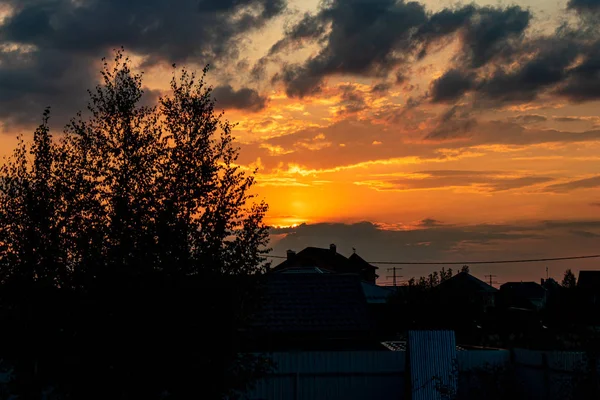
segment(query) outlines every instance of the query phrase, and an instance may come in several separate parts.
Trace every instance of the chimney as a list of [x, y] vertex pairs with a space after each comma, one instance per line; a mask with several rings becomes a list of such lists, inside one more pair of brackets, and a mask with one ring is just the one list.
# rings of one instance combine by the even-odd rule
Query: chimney
[[291, 250], [287, 250], [287, 260], [289, 260], [293, 259], [296, 254], [295, 251], [290, 249]]
[[330, 244], [330, 250], [332, 254], [336, 254], [336, 245], [334, 244]]

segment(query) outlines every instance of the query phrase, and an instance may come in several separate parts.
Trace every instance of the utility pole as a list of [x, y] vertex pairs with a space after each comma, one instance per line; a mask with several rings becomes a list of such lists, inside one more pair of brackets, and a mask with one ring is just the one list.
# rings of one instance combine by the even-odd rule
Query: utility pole
[[491, 274], [489, 275], [485, 275], [485, 277], [489, 278], [489, 285], [492, 286], [493, 286], [493, 283], [498, 283], [497, 281], [493, 281], [493, 278], [497, 277], [497, 275], [493, 275]]
[[[396, 270], [400, 270], [402, 268], [396, 267], [391, 267], [393, 268], [388, 268], [387, 271], [393, 271], [393, 275], [391, 276], [393, 279], [393, 285], [394, 287], [397, 286], [396, 281], [397, 283], [396, 279], [397, 277], [401, 277], [400, 275], [396, 275]], [[386, 278], [390, 278], [389, 274]]]

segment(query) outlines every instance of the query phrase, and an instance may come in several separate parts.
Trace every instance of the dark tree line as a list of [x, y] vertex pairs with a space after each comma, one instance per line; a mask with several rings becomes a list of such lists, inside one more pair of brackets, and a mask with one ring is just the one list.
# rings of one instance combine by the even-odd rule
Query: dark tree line
[[[422, 289], [430, 289], [445, 281], [453, 277], [454, 271], [450, 268], [446, 269], [443, 267], [439, 272], [435, 271], [431, 273], [427, 276], [422, 276], [417, 279], [413, 277], [408, 280], [407, 285], [410, 287], [414, 287]], [[469, 268], [467, 265], [463, 265], [458, 273], [470, 273]]]
[[50, 110], [46, 110], [30, 145], [21, 138], [13, 154], [0, 169], [0, 302], [0, 357], [14, 365], [16, 376], [10, 391], [24, 398], [40, 398], [42, 391], [52, 387], [57, 398], [157, 398], [168, 394], [173, 398], [223, 398], [245, 388], [265, 367], [260, 359], [239, 356], [237, 328], [251, 313], [254, 277], [266, 268], [268, 229], [262, 221], [268, 206], [263, 202], [254, 203], [249, 191], [255, 180], [236, 165], [238, 151], [232, 133], [233, 126], [216, 111], [211, 88], [205, 83], [206, 67], [200, 77], [185, 70], [173, 75], [170, 94], [161, 98], [156, 106], [143, 105], [142, 76], [131, 71], [129, 60], [118, 50], [113, 63], [104, 62], [101, 83], [89, 93], [88, 113], [79, 113], [55, 139], [49, 129]]

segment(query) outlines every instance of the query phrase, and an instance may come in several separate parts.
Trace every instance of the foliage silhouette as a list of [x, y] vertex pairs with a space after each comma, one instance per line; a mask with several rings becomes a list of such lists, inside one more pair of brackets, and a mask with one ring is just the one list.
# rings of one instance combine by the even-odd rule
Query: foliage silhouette
[[30, 145], [21, 138], [13, 154], [0, 169], [0, 317], [3, 327], [0, 337], [0, 356], [14, 366], [11, 391], [24, 398], [40, 398], [42, 391], [52, 387], [58, 398], [159, 398], [169, 393], [170, 398], [235, 398], [270, 367], [266, 359], [240, 354], [239, 328], [251, 316], [260, 296], [254, 283], [267, 266], [268, 229], [262, 221], [268, 206], [263, 202], [254, 203], [250, 191], [255, 178], [236, 165], [238, 151], [232, 133], [233, 125], [216, 112], [211, 87], [206, 84], [207, 66], [200, 77], [188, 71], [174, 72], [170, 95], [160, 98], [157, 106], [143, 105], [142, 75], [134, 73], [122, 49], [116, 51], [113, 64], [104, 60], [101, 83], [89, 93], [88, 114], [78, 113], [67, 126], [59, 141], [52, 138], [48, 123], [51, 111], [47, 109]]
[[561, 283], [563, 287], [570, 289], [572, 289], [576, 287], [576, 278], [574, 274], [571, 270], [572, 269], [567, 269], [564, 274], [564, 275], [563, 279]]

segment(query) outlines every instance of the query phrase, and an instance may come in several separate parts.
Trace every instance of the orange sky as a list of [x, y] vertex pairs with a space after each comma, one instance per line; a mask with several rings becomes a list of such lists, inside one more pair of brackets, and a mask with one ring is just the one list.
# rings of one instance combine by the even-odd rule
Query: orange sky
[[[543, 257], [596, 254], [600, 240], [600, 97], [600, 93], [574, 94], [563, 89], [580, 77], [573, 72], [592, 55], [584, 49], [563, 67], [564, 80], [533, 88], [544, 75], [537, 69], [521, 81], [492, 86], [492, 78], [499, 69], [511, 76], [537, 58], [553, 65], [552, 43], [565, 39], [554, 30], [566, 20], [574, 31], [583, 31], [579, 10], [565, 1], [552, 3], [540, 0], [515, 3], [532, 15], [526, 27], [497, 47], [497, 54], [512, 46], [520, 52], [513, 60], [489, 58], [484, 66], [474, 65], [475, 43], [468, 30], [480, 16], [431, 45], [424, 59], [411, 55], [409, 60], [386, 66], [383, 61], [368, 61], [370, 70], [348, 66], [362, 56], [360, 47], [334, 67], [319, 67], [320, 90], [295, 97], [290, 91], [291, 83], [283, 78], [286, 65], [316, 68], [325, 56], [332, 57], [334, 35], [328, 34], [340, 21], [334, 19], [325, 25], [324, 41], [293, 41], [292, 47], [269, 58], [262, 78], [252, 79], [252, 69], [280, 39], [289, 36], [305, 11], [314, 17], [335, 2], [324, 3], [319, 10], [317, 1], [290, 1], [286, 12], [261, 27], [238, 38], [239, 51], [234, 62], [216, 62], [208, 78], [215, 86], [250, 87], [265, 100], [263, 108], [224, 107], [228, 119], [239, 124], [235, 131], [241, 145], [241, 165], [258, 170], [256, 193], [270, 204], [267, 223], [281, 228], [274, 233], [274, 254], [283, 255], [288, 247], [299, 250], [307, 245], [327, 246], [334, 241], [347, 256], [353, 247], [367, 259], [430, 261]], [[140, 66], [151, 52], [134, 46], [129, 51], [145, 73], [145, 83], [151, 90], [164, 91], [171, 75], [168, 61]], [[545, 275], [545, 264], [471, 268], [478, 275], [494, 273], [499, 281], [540, 278]], [[435, 102], [436, 82], [454, 68], [474, 80], [461, 95]], [[15, 132], [31, 132], [31, 125], [10, 123], [0, 124], [0, 154], [6, 155], [15, 144]], [[594, 268], [596, 261], [552, 263], [550, 274], [559, 277], [566, 268]], [[447, 7], [459, 7], [452, 2], [421, 2], [429, 17]], [[428, 273], [429, 268], [405, 267], [405, 277]], [[503, 12], [513, 3], [477, 2], [479, 8], [489, 4]], [[600, 42], [595, 24], [585, 44]], [[375, 27], [387, 34], [389, 20], [381, 18]], [[193, 68], [203, 66], [203, 60], [192, 59], [185, 63]], [[497, 29], [515, 29], [513, 19]], [[25, 50], [27, 44], [16, 41], [9, 44]], [[402, 57], [400, 49], [387, 56]], [[510, 90], [510, 100], [499, 101]], [[600, 71], [595, 80], [600, 92]], [[4, 16], [15, 12], [7, 7]]]

